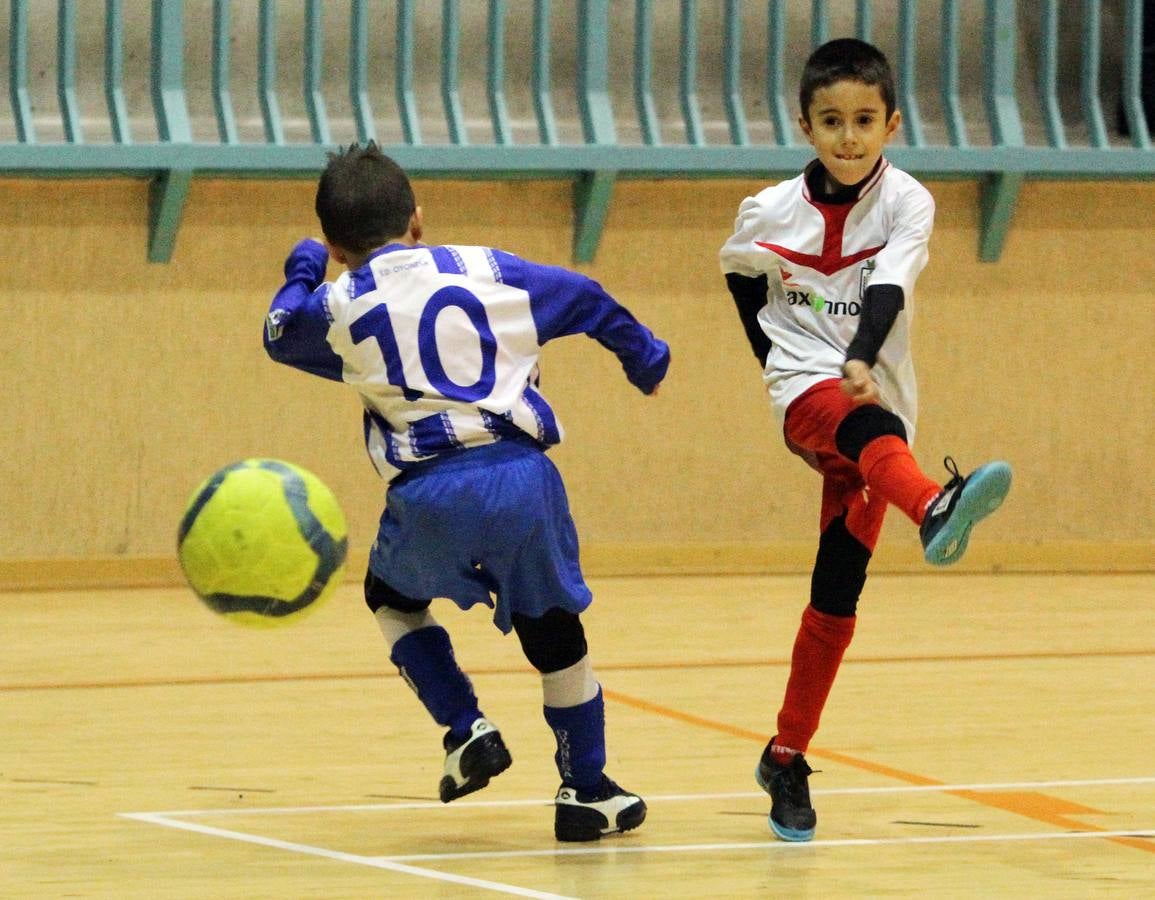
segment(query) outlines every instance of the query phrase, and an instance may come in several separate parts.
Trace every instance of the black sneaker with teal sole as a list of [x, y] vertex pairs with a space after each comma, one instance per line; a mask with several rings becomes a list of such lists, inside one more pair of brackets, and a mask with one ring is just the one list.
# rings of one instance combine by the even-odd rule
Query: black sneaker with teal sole
[[647, 807], [641, 797], [627, 792], [603, 774], [601, 783], [595, 791], [583, 791], [563, 783], [555, 798], [555, 836], [558, 841], [579, 842], [598, 840], [603, 836], [628, 831], [640, 826], [646, 817]]
[[945, 566], [958, 561], [967, 549], [970, 533], [974, 525], [999, 507], [1009, 491], [1012, 478], [1010, 465], [1002, 461], [994, 461], [981, 466], [965, 478], [961, 476], [953, 459], [949, 456], [944, 459], [944, 464], [953, 477], [931, 503], [920, 529], [920, 536], [926, 561], [932, 565]]
[[771, 796], [772, 806], [768, 819], [771, 830], [782, 840], [790, 842], [806, 842], [813, 839], [816, 826], [816, 814], [811, 804], [808, 786], [808, 776], [814, 773], [801, 753], [795, 754], [787, 765], [774, 760], [770, 742], [763, 754], [755, 771], [756, 782]]
[[488, 786], [490, 779], [504, 771], [511, 765], [512, 759], [497, 728], [485, 718], [478, 718], [472, 724], [469, 736], [463, 740], [454, 738], [451, 732], [446, 734], [443, 744], [447, 753], [444, 766], [444, 773], [439, 785], [439, 794], [442, 802], [447, 803]]

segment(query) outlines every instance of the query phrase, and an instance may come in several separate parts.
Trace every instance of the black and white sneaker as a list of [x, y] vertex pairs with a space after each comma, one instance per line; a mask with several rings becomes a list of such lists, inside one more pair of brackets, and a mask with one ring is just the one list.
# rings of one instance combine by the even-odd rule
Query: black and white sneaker
[[576, 842], [597, 840], [602, 836], [631, 830], [641, 825], [646, 817], [647, 807], [641, 797], [627, 792], [603, 774], [601, 784], [596, 791], [584, 792], [563, 783], [555, 798], [555, 836], [558, 841]]
[[771, 796], [772, 805], [768, 820], [771, 829], [780, 839], [791, 842], [806, 842], [813, 839], [816, 826], [816, 814], [811, 804], [808, 786], [808, 776], [814, 773], [801, 753], [795, 754], [787, 765], [776, 761], [771, 750], [773, 739], [763, 753], [755, 772], [757, 783]]
[[1011, 467], [1007, 462], [995, 461], [981, 466], [965, 478], [961, 476], [953, 459], [949, 456], [944, 459], [944, 464], [953, 477], [931, 503], [920, 527], [920, 536], [926, 562], [941, 566], [949, 565], [960, 559], [967, 547], [971, 530], [976, 523], [997, 509], [1006, 497], [1011, 485]]
[[442, 802], [447, 803], [485, 787], [493, 777], [504, 771], [511, 765], [512, 759], [497, 728], [483, 716], [472, 723], [470, 736], [461, 741], [454, 741], [451, 732], [446, 734], [443, 743], [447, 753], [444, 766], [444, 773], [439, 785], [439, 794]]

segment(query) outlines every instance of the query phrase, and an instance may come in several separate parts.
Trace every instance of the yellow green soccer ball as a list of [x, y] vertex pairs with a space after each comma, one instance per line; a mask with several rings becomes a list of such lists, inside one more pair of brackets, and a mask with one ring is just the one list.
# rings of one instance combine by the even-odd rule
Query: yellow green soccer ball
[[211, 610], [239, 624], [262, 628], [295, 622], [327, 600], [340, 581], [347, 550], [347, 524], [335, 496], [319, 478], [298, 466], [275, 459], [247, 459], [220, 469], [197, 488], [188, 504], [178, 532], [178, 559], [191, 588]]

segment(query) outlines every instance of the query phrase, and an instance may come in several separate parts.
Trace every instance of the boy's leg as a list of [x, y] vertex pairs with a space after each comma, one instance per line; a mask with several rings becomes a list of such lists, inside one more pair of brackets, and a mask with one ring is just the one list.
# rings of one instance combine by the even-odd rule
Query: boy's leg
[[836, 440], [841, 425], [855, 408], [834, 378], [809, 389], [788, 411], [784, 430], [787, 444], [823, 475], [819, 546], [812, 574], [810, 602], [803, 614], [792, 651], [790, 675], [777, 720], [777, 733], [764, 750], [755, 773], [758, 781], [772, 796], [770, 827], [781, 839], [805, 842], [813, 837], [817, 818], [810, 803], [807, 779], [811, 771], [804, 758], [855, 630], [857, 604], [866, 579], [867, 567], [883, 523], [888, 497], [865, 481], [855, 461], [848, 458]]
[[875, 404], [855, 405], [841, 389], [839, 379], [831, 379], [814, 386], [795, 401], [788, 411], [785, 430], [788, 444], [812, 453], [842, 457], [856, 465], [865, 483], [871, 491], [902, 511], [917, 525], [923, 521], [926, 508], [943, 488], [922, 472], [909, 448], [905, 427], [896, 415]]
[[[972, 473], [970, 497], [964, 497], [967, 479], [955, 477], [945, 490], [922, 473], [907, 446], [905, 428], [898, 417], [877, 405], [855, 406], [841, 390], [838, 379], [831, 379], [810, 389], [789, 407], [784, 428], [788, 446], [824, 474], [820, 545], [812, 578], [811, 603], [805, 611], [795, 643], [786, 694], [778, 720], [778, 732], [765, 749], [757, 771], [758, 780], [774, 799], [770, 820], [772, 829], [786, 840], [808, 840], [813, 836], [815, 820], [806, 780], [811, 771], [802, 756], [816, 730], [843, 656], [853, 636], [857, 604], [888, 503], [896, 505], [918, 525], [933, 518], [927, 507], [944, 505], [943, 520], [960, 510], [951, 527], [940, 527], [939, 541], [950, 540], [961, 531], [962, 538], [953, 540], [951, 561], [962, 555], [971, 523], [997, 506], [1009, 485], [1009, 467], [995, 462]], [[925, 525], [921, 532], [928, 560], [932, 559]], [[958, 497], [948, 505], [942, 501], [953, 493]]]
[[770, 827], [782, 839], [794, 841], [811, 840], [817, 818], [810, 803], [807, 779], [810, 770], [803, 757], [819, 725], [821, 715], [855, 628], [857, 604], [866, 578], [868, 564], [884, 519], [886, 504], [881, 498], [870, 497], [852, 469], [842, 461], [823, 457], [822, 461], [828, 472], [824, 477], [823, 492], [822, 530], [812, 576], [810, 602], [805, 610], [795, 639], [786, 691], [777, 720], [777, 734], [765, 748], [756, 772], [757, 780], [772, 796]]
[[[1011, 484], [1011, 468], [1005, 461], [987, 463], [963, 478], [948, 456], [946, 462], [952, 478], [944, 488], [923, 473], [908, 447], [905, 429], [899, 417], [875, 404], [855, 406], [837, 387], [833, 379], [804, 394], [790, 410], [797, 413], [796, 422], [811, 423], [805, 428], [796, 426], [812, 444], [797, 441], [804, 446], [833, 451], [857, 465], [869, 490], [904, 512], [919, 527], [926, 560], [935, 565], [948, 565], [960, 559], [966, 550], [972, 526], [1000, 506]], [[833, 449], [825, 444], [832, 435]]]
[[[782, 708], [778, 716], [775, 755], [779, 762], [788, 763], [793, 752], [805, 752], [818, 727], [821, 714], [837, 674], [843, 656], [853, 637], [856, 623], [856, 608], [866, 577], [871, 551], [847, 529], [847, 514], [843, 513], [831, 521], [821, 536], [812, 574], [810, 601], [803, 614], [792, 653], [791, 671]], [[882, 516], [875, 513], [876, 520], [880, 525]]]
[[561, 841], [587, 841], [636, 828], [645, 819], [646, 805], [641, 798], [622, 789], [603, 773], [606, 759], [603, 693], [592, 671], [583, 628], [577, 614], [554, 607], [536, 618], [513, 612], [512, 623], [528, 661], [542, 674], [544, 717], [557, 738], [555, 760], [562, 783], [555, 801], [555, 836]]
[[996, 461], [985, 464], [963, 478], [950, 457], [943, 461], [953, 476], [943, 488], [923, 475], [907, 446], [900, 420], [878, 406], [859, 406], [848, 414], [836, 433], [836, 443], [841, 454], [857, 462], [867, 484], [902, 510], [919, 526], [925, 560], [936, 565], [947, 565], [957, 561], [965, 552], [973, 526], [1000, 506], [1011, 485], [1011, 468], [1006, 462]]
[[841, 455], [857, 465], [864, 481], [871, 490], [902, 511], [917, 525], [922, 522], [927, 507], [942, 489], [940, 485], [925, 475], [915, 460], [908, 444], [905, 426], [897, 416], [880, 406], [872, 404], [855, 406], [846, 397], [842, 405], [844, 413], [833, 435], [835, 449]]
[[491, 778], [508, 768], [512, 760], [497, 729], [481, 713], [470, 680], [457, 665], [448, 633], [434, 619], [428, 610], [430, 601], [408, 598], [396, 591], [370, 571], [365, 579], [365, 599], [390, 647], [390, 658], [435, 721], [448, 729], [443, 741], [446, 759], [439, 790], [441, 801], [448, 802], [485, 787]]

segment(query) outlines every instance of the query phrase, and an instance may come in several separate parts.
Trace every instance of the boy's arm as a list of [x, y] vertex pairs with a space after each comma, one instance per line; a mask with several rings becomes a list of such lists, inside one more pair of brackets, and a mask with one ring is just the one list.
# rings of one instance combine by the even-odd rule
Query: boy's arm
[[617, 356], [629, 381], [645, 394], [652, 394], [666, 375], [670, 359], [669, 347], [604, 290], [597, 282], [582, 274], [559, 267], [530, 263], [509, 254], [495, 251], [505, 282], [527, 291], [540, 345], [556, 337], [582, 333], [597, 341]]
[[772, 344], [758, 322], [758, 314], [767, 303], [768, 293], [768, 279], [766, 274], [752, 277], [729, 271], [725, 276], [728, 288], [733, 298], [747, 338], [754, 353], [764, 369]]
[[285, 282], [272, 301], [265, 323], [264, 344], [267, 353], [275, 361], [333, 380], [342, 381], [343, 363], [330, 347], [327, 337], [331, 320], [327, 305], [329, 286], [323, 283], [328, 256], [326, 248], [317, 240], [307, 239], [297, 244], [290, 253], [284, 265]]
[[899, 314], [905, 306], [905, 298], [928, 261], [928, 243], [933, 228], [934, 202], [928, 191], [920, 187], [906, 195], [894, 214], [897, 224], [884, 247], [875, 258], [876, 269], [864, 294], [858, 329], [847, 350], [843, 371], [845, 378], [844, 389], [857, 403], [878, 400], [877, 389], [870, 372]]
[[842, 390], [856, 403], [880, 402], [881, 394], [871, 372], [883, 344], [904, 304], [904, 295], [901, 286], [885, 284], [868, 286], [863, 299], [863, 307], [857, 331], [848, 348], [842, 369], [843, 377]]
[[849, 345], [846, 354], [847, 361], [861, 360], [869, 367], [873, 367], [883, 344], [905, 303], [905, 296], [902, 287], [892, 284], [870, 284], [865, 291], [859, 323], [855, 336]]

